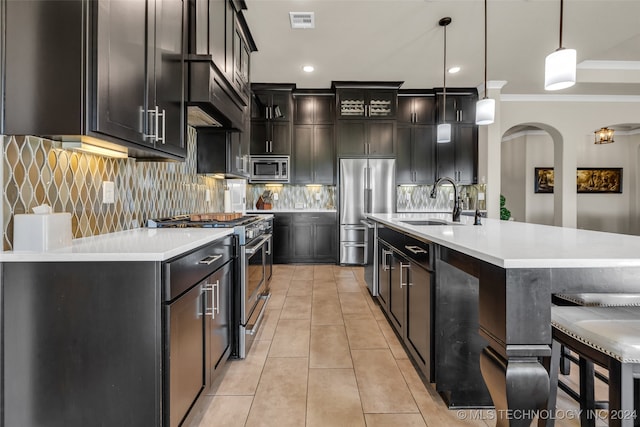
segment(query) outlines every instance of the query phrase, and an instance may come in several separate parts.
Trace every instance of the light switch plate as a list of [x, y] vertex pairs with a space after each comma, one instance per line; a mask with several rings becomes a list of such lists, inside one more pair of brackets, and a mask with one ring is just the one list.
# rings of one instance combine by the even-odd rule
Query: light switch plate
[[102, 196], [103, 194], [102, 200], [103, 204], [113, 204], [115, 201], [115, 185], [113, 181], [103, 181], [102, 186]]

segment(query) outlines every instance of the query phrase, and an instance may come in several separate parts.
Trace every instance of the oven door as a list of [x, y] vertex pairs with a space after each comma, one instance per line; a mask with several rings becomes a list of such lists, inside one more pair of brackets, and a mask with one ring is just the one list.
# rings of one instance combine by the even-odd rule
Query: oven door
[[260, 236], [256, 241], [254, 241], [242, 248], [241, 253], [242, 276], [241, 287], [241, 300], [239, 333], [238, 342], [238, 358], [245, 358], [247, 353], [260, 326], [267, 302], [270, 296], [268, 292], [268, 284], [265, 265], [266, 261], [267, 243], [271, 238], [270, 234]]

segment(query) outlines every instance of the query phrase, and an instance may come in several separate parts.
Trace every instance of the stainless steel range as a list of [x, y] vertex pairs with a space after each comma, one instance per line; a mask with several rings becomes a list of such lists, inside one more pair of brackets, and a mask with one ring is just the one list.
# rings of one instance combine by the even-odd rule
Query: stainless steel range
[[147, 224], [148, 228], [186, 228], [190, 227], [209, 228], [233, 228], [238, 244], [238, 259], [236, 273], [239, 278], [237, 289], [234, 293], [233, 312], [232, 317], [235, 333], [231, 334], [235, 337], [232, 356], [240, 358], [245, 358], [253, 342], [253, 338], [259, 329], [270, 293], [271, 262], [272, 234], [272, 219], [258, 215], [246, 215], [236, 218], [226, 218], [220, 214], [196, 214], [192, 215], [182, 215], [168, 218], [148, 220]]

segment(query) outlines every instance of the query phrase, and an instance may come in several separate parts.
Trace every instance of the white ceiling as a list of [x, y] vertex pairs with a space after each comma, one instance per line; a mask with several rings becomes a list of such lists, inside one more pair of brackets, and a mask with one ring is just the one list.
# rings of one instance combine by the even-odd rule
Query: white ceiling
[[[298, 88], [329, 88], [332, 80], [385, 81], [404, 81], [402, 88], [424, 88], [441, 87], [443, 82], [443, 29], [437, 24], [441, 17], [449, 16], [453, 19], [447, 30], [447, 66], [459, 65], [463, 70], [455, 75], [447, 74], [447, 87], [477, 87], [483, 82], [483, 0], [246, 0], [248, 8], [245, 15], [258, 48], [251, 60], [251, 82], [295, 83]], [[564, 0], [564, 47], [577, 49], [578, 62], [578, 82], [574, 87], [553, 93], [580, 94], [640, 95], [640, 0]], [[488, 0], [488, 80], [505, 80], [503, 94], [543, 94], [545, 56], [558, 48], [560, 0]], [[288, 18], [290, 12], [315, 12], [316, 29], [291, 29]], [[301, 71], [304, 64], [312, 64], [316, 70], [310, 74]], [[590, 61], [625, 61], [615, 63]]]

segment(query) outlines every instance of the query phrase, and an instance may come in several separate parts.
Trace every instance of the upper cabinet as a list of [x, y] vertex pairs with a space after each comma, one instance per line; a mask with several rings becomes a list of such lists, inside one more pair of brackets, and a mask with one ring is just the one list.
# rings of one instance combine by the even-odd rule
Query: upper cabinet
[[458, 123], [475, 124], [475, 109], [478, 98], [477, 89], [461, 89], [457, 88], [447, 89], [446, 94], [446, 115], [445, 117], [444, 98], [444, 94], [441, 88], [436, 90], [438, 109], [438, 122], [446, 121], [448, 123]]
[[294, 118], [294, 124], [333, 124], [335, 120], [335, 97], [332, 92], [325, 91], [316, 93], [298, 93], [294, 94], [295, 105]]
[[339, 119], [393, 119], [396, 115], [398, 89], [402, 83], [400, 82], [375, 83], [357, 82], [333, 82], [333, 86], [336, 90], [337, 100], [337, 113]]
[[397, 122], [404, 124], [432, 124], [436, 123], [436, 99], [434, 91], [400, 91], [398, 97]]
[[[250, 56], [257, 48], [250, 32], [243, 13], [246, 6], [244, 1], [222, 0], [191, 0], [189, 4], [190, 35], [189, 54], [187, 58], [189, 78], [187, 102], [190, 107], [200, 109], [210, 117], [208, 126], [219, 125], [244, 130], [249, 130], [244, 125], [244, 112], [250, 110], [251, 94], [249, 79], [250, 69]], [[196, 126], [206, 126], [206, 123], [189, 122]], [[199, 116], [190, 115], [195, 118]]]
[[292, 84], [252, 84], [253, 95], [251, 105], [251, 155], [291, 155], [292, 123], [293, 102], [292, 92], [296, 85]]
[[[38, 135], [65, 140], [91, 140], [103, 145], [116, 144], [127, 147], [130, 156], [183, 159], [186, 154], [184, 112], [184, 69], [186, 6], [184, 0], [151, 0], [131, 2], [87, 1], [52, 2], [45, 0], [34, 0], [27, 2], [5, 2], [6, 26], [5, 30], [6, 58], [2, 72], [4, 91], [4, 117], [2, 133]], [[85, 55], [84, 46], [95, 46], [91, 55]]]

